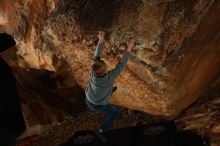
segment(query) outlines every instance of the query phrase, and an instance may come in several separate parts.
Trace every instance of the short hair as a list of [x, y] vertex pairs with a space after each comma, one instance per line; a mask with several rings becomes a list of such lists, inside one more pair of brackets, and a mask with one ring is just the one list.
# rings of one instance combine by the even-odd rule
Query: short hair
[[94, 71], [96, 75], [99, 75], [103, 73], [103, 71], [105, 71], [107, 67], [107, 64], [102, 60], [97, 60], [92, 66], [92, 70]]
[[16, 43], [12, 36], [8, 34], [4, 33], [0, 33], [0, 53], [8, 49], [9, 48], [10, 48], [16, 45]]

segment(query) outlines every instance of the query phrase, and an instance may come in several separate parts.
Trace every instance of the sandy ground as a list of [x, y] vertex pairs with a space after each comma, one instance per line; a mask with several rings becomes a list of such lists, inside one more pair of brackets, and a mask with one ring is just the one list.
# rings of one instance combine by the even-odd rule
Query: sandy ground
[[[105, 120], [106, 115], [98, 113], [91, 112], [89, 109], [84, 107], [85, 108], [85, 112], [80, 112], [77, 116], [70, 119], [64, 121], [59, 125], [56, 126], [45, 132], [40, 135], [39, 134], [40, 139], [32, 143], [31, 146], [57, 146], [62, 143], [68, 140], [76, 131], [85, 130], [94, 130], [98, 129], [99, 125]], [[121, 113], [119, 119], [116, 121], [114, 123], [111, 127], [111, 129], [124, 128], [122, 127], [134, 126], [138, 124], [145, 124], [155, 122], [160, 120], [159, 118], [155, 118], [151, 116], [144, 113], [139, 112], [125, 109], [119, 107]]]

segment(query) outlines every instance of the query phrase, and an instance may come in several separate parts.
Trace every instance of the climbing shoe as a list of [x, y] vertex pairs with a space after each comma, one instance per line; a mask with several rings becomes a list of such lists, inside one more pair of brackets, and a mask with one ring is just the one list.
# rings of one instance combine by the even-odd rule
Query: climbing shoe
[[98, 137], [99, 139], [105, 143], [107, 142], [107, 139], [105, 134], [107, 133], [103, 132], [99, 129], [99, 131], [98, 129], [95, 133]]

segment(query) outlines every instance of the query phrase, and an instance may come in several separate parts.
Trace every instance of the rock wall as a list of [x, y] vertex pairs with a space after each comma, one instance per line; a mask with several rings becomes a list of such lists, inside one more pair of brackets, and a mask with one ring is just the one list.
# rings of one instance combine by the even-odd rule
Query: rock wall
[[[107, 33], [107, 40], [105, 44], [105, 48], [102, 55], [111, 70], [118, 62], [122, 53], [118, 48], [121, 43], [123, 43], [131, 36], [135, 37], [137, 41], [136, 46], [132, 53], [132, 57], [123, 73], [119, 76], [116, 82], [118, 89], [116, 93], [111, 99], [111, 103], [127, 108], [146, 112], [155, 115], [173, 118], [199, 98], [204, 92], [208, 91], [220, 75], [220, 61], [219, 57], [220, 51], [219, 40], [220, 30], [220, 2], [217, 0], [186, 0], [182, 1], [172, 0], [138, 0], [134, 1], [130, 0], [114, 0], [110, 1], [102, 0], [14, 0], [0, 0], [0, 32], [6, 32], [12, 34], [16, 39], [19, 49], [18, 56], [19, 54], [18, 65], [23, 68], [30, 70], [28, 71], [17, 71], [18, 76], [22, 76], [22, 80], [18, 81], [22, 91], [26, 91], [28, 86], [33, 85], [34, 92], [30, 91], [25, 95], [23, 95], [23, 105], [25, 113], [34, 112], [32, 104], [26, 104], [32, 100], [45, 110], [49, 111], [56, 116], [51, 116], [45, 123], [50, 123], [69, 116], [68, 108], [62, 107], [69, 102], [61, 102], [57, 105], [49, 99], [53, 96], [57, 97], [55, 101], [59, 101], [63, 96], [68, 97], [70, 93], [62, 94], [63, 90], [78, 87], [85, 89], [88, 82], [92, 56], [97, 42], [97, 36], [98, 30], [105, 30]], [[39, 88], [45, 91], [51, 90], [54, 92], [43, 95], [37, 92]], [[43, 83], [48, 86], [42, 88], [38, 85], [42, 83], [42, 76], [46, 77]], [[34, 121], [26, 113], [26, 117], [30, 124]], [[60, 111], [64, 112], [63, 117], [59, 117]], [[54, 82], [54, 84], [46, 84], [47, 81]], [[32, 82], [32, 77], [38, 78]], [[55, 85], [56, 91], [52, 89]], [[33, 68], [38, 69], [33, 72]], [[49, 70], [49, 76], [46, 70]], [[41, 80], [39, 84], [37, 80]], [[36, 96], [40, 98], [33, 98]], [[48, 109], [47, 106], [52, 107]]]
[[219, 78], [208, 91], [201, 96], [200, 97], [196, 102], [191, 105], [183, 112], [176, 118], [176, 123], [179, 130], [192, 130], [197, 132], [203, 136], [206, 140], [210, 146], [218, 146], [220, 143], [220, 137], [219, 120], [220, 114], [219, 116], [220, 98], [220, 82]]
[[[219, 37], [220, 33], [219, 32], [220, 26], [218, 25], [219, 17], [215, 17], [219, 14], [219, 5], [216, 1], [215, 5], [210, 10], [210, 12], [203, 19], [193, 35], [187, 42], [187, 43], [182, 46], [183, 50], [184, 57], [177, 62], [174, 66], [169, 78], [167, 91], [168, 95], [172, 94], [169, 99], [174, 99], [174, 101], [169, 108], [175, 109], [175, 112], [180, 111], [186, 107], [191, 103], [197, 99], [201, 94], [205, 92], [218, 80], [219, 76], [219, 72], [220, 70], [218, 66], [220, 66], [218, 57], [220, 53], [219, 42]], [[181, 107], [177, 104], [181, 103]], [[177, 92], [172, 92], [175, 90]]]
[[43, 45], [40, 35], [41, 33], [44, 21], [55, 7], [58, 2], [57, 0], [52, 1], [50, 0], [46, 1], [40, 0], [41, 1], [35, 0], [20, 0], [16, 1], [10, 0], [0, 0], [0, 13], [1, 17], [0, 26], [0, 32], [6, 32], [13, 35], [17, 41], [18, 48], [19, 50], [18, 55], [19, 53], [20, 58], [19, 62], [22, 67], [27, 68], [34, 68], [43, 69], [54, 70], [52, 63], [52, 54], [47, 47]]
[[80, 113], [81, 110], [77, 108], [75, 102], [80, 102], [84, 96], [84, 92], [76, 83], [73, 77], [68, 71], [68, 66], [64, 60], [60, 60], [45, 44], [41, 36], [45, 21], [51, 13], [53, 9], [57, 6], [58, 2], [57, 0], [50, 1], [36, 0], [29, 1], [21, 0], [16, 1], [10, 0], [0, 0], [0, 32], [5, 32], [13, 35], [16, 39], [18, 50], [17, 68], [14, 70], [21, 95], [21, 100], [22, 108], [27, 128], [22, 137], [38, 134], [49, 129], [49, 128], [60, 123], [66, 119], [74, 117], [77, 113], [73, 112], [77, 109]]
[[[50, 17], [47, 22], [45, 29], [42, 33], [45, 41], [54, 51], [59, 58], [65, 58], [71, 67], [74, 77], [79, 85], [85, 89], [89, 78], [89, 72], [91, 64], [91, 60], [94, 50], [95, 45], [97, 42], [96, 35], [99, 29], [105, 30], [109, 32], [103, 56], [111, 70], [118, 61], [118, 57], [121, 53], [117, 51], [119, 44], [124, 42], [128, 37], [133, 36], [137, 39], [137, 45], [133, 52], [133, 56], [126, 69], [116, 82], [119, 89], [111, 100], [111, 103], [130, 108], [150, 113], [155, 115], [174, 116], [191, 104], [209, 87], [219, 74], [219, 69], [212, 66], [219, 66], [219, 60], [216, 54], [219, 54], [218, 39], [219, 28], [217, 24], [219, 20], [217, 15], [219, 7], [217, 1], [169, 1], [162, 3], [153, 3], [156, 1], [122, 1], [109, 2], [105, 1], [61, 1], [57, 9], [54, 13], [54, 17]], [[210, 40], [209, 37], [215, 37], [217, 40]], [[208, 69], [203, 66], [211, 67]], [[199, 37], [202, 33], [203, 37]]]

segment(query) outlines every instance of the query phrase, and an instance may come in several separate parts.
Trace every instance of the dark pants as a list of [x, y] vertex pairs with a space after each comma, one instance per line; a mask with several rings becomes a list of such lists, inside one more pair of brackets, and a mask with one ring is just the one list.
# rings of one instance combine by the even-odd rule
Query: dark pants
[[96, 105], [90, 102], [86, 99], [86, 103], [87, 105], [92, 111], [104, 113], [108, 114], [108, 116], [106, 120], [100, 127], [103, 131], [106, 131], [107, 130], [110, 125], [111, 127], [111, 125], [115, 119], [117, 119], [119, 115], [119, 112], [117, 108], [109, 104], [105, 105]]

